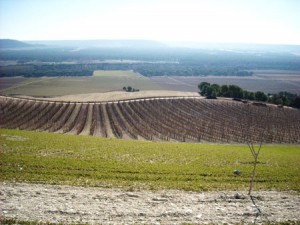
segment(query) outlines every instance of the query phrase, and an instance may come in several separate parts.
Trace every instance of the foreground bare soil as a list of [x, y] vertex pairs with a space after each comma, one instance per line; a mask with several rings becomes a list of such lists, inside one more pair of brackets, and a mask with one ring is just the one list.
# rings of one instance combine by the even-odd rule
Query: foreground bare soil
[[146, 191], [130, 191], [122, 189], [90, 188], [63, 186], [56, 186], [36, 184], [14, 183], [8, 183], [0, 182], [0, 217], [11, 218], [16, 218], [20, 220], [41, 221], [70, 223], [80, 222], [94, 224], [177, 224], [188, 223], [203, 224], [214, 223], [221, 224], [226, 223], [230, 224], [239, 223], [262, 223], [286, 221], [300, 221], [300, 196], [292, 192], [262, 191], [254, 192], [252, 198], [246, 195], [246, 192], [226, 191], [202, 192], [188, 192], [176, 190]]

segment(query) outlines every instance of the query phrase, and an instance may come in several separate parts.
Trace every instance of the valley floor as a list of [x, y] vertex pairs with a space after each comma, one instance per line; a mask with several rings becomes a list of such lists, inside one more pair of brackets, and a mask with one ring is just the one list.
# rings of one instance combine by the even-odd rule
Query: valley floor
[[300, 197], [296, 192], [258, 191], [253, 193], [252, 199], [245, 192], [227, 191], [199, 192], [190, 192], [175, 190], [146, 191], [146, 190], [137, 191], [113, 188], [89, 188], [65, 186], [57, 186], [37, 184], [13, 183], [0, 182], [0, 218], [15, 218], [19, 220], [40, 221], [47, 222], [77, 223], [75, 222], [94, 224], [180, 224], [184, 223], [203, 224], [211, 223], [218, 224], [229, 223], [227, 224], [242, 223], [263, 223], [289, 221], [300, 221]]

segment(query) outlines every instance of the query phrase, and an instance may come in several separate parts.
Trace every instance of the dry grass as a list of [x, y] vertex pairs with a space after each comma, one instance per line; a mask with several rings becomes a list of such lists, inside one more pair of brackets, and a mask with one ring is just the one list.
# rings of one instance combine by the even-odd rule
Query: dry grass
[[129, 99], [145, 98], [152, 97], [175, 97], [188, 96], [192, 96], [199, 97], [199, 94], [196, 92], [189, 92], [171, 91], [156, 90], [152, 91], [143, 91], [135, 92], [115, 91], [103, 93], [92, 93], [86, 94], [68, 95], [52, 98], [48, 98], [49, 100], [62, 101], [84, 101], [82, 102], [89, 101], [113, 101]]

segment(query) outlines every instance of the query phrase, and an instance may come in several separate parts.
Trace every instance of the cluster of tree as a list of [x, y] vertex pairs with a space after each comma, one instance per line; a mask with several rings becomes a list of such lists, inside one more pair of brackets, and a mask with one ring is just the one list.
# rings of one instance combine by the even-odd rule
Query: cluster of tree
[[139, 89], [136, 89], [130, 86], [126, 86], [128, 87], [124, 86], [123, 89], [124, 91], [129, 92], [139, 92]]
[[239, 69], [241, 68], [236, 67], [218, 66], [220, 67], [212, 66], [200, 66], [196, 65], [174, 64], [169, 63], [167, 64], [147, 64], [141, 65], [135, 68], [134, 70], [144, 75], [145, 76], [205, 76], [209, 75], [224, 76], [250, 76], [254, 73], [253, 72], [244, 70]]
[[211, 84], [207, 82], [201, 82], [198, 86], [201, 95], [211, 99], [219, 97], [228, 97], [239, 100], [245, 99], [246, 100], [253, 100], [258, 101], [267, 102], [279, 105], [292, 106], [290, 107], [300, 108], [300, 95], [294, 94], [287, 92], [280, 92], [277, 94], [270, 94], [266, 95], [265, 93], [260, 91], [254, 92], [247, 91], [236, 85], [225, 85]]
[[268, 101], [271, 103], [279, 105], [284, 105], [293, 107], [298, 108], [300, 108], [300, 95], [295, 94], [287, 92], [278, 92], [280, 93], [269, 95], [268, 97]]

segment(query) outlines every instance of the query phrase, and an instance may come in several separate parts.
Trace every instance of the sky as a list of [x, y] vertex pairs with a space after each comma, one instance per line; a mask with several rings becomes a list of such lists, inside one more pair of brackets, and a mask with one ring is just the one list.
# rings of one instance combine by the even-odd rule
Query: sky
[[123, 39], [130, 40], [134, 39], [153, 40], [168, 42], [201, 42], [224, 43], [251, 43], [274, 44], [300, 44], [300, 0], [0, 0], [0, 39], [35, 40], [82, 40]]

